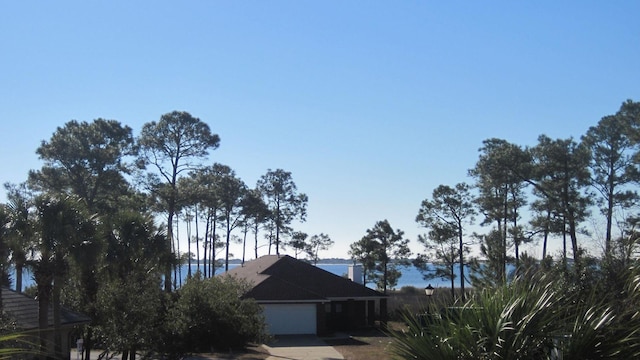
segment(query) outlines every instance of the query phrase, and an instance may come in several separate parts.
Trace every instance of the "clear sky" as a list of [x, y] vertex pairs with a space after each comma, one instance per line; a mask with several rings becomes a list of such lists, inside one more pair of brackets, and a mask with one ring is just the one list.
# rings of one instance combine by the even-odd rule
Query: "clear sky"
[[298, 189], [309, 197], [307, 222], [294, 227], [310, 234], [327, 233], [337, 244], [322, 256], [346, 257], [349, 244], [360, 239], [378, 220], [388, 219], [393, 227], [403, 229], [417, 251], [416, 236], [423, 232], [414, 221], [420, 204], [438, 185], [469, 181], [467, 170], [475, 165], [482, 140], [496, 136], [520, 145], [534, 145], [540, 133], [555, 138], [579, 137], [603, 116], [614, 113], [625, 99], [640, 101], [640, 1], [212, 1], [196, 1], [0, 1], [0, 151], [3, 161], [0, 182], [24, 182], [29, 170], [41, 167], [34, 150], [68, 120], [90, 121], [99, 117], [117, 120], [132, 127], [137, 135], [142, 125], [174, 110], [185, 110], [204, 121], [222, 138], [220, 148], [211, 153], [209, 162], [228, 164], [251, 188], [266, 170], [281, 168], [291, 172]]

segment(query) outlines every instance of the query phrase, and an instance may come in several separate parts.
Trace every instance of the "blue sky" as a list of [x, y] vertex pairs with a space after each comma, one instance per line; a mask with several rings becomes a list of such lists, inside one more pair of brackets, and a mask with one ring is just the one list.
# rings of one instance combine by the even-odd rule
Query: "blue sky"
[[536, 2], [422, 1], [387, 2], [373, 1], [105, 1], [0, 2], [0, 149], [4, 165], [0, 182], [24, 182], [28, 170], [41, 167], [34, 149], [68, 120], [116, 119], [138, 132], [143, 124], [173, 110], [184, 110], [206, 122], [221, 138], [220, 148], [212, 153], [209, 161], [227, 164], [251, 187], [267, 169], [281, 168], [291, 172], [299, 190], [309, 196], [307, 222], [294, 227], [309, 234], [328, 233], [337, 244], [322, 256], [346, 257], [349, 244], [361, 238], [378, 220], [387, 219], [414, 242], [421, 229], [413, 222], [421, 202], [439, 185], [468, 181], [467, 170], [474, 166], [482, 140], [496, 136], [521, 145], [534, 145], [540, 133], [555, 138], [579, 137], [605, 115], [614, 113], [625, 99], [640, 100], [640, 1], [540, 1]]

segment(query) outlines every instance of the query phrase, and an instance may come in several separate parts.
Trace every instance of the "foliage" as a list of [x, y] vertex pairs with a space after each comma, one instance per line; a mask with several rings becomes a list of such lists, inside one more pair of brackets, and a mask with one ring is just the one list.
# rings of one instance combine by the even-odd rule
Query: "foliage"
[[45, 163], [41, 170], [29, 172], [29, 182], [32, 187], [39, 190], [59, 194], [75, 195], [84, 202], [86, 207], [92, 211], [99, 211], [103, 213], [112, 212], [120, 206], [132, 192], [124, 176], [132, 173], [132, 167], [123, 160], [128, 156], [133, 156], [137, 153], [130, 127], [124, 126], [114, 120], [97, 119], [90, 123], [72, 120], [57, 129], [49, 141], [43, 141], [36, 152]]
[[319, 257], [319, 252], [322, 250], [327, 250], [335, 243], [327, 234], [321, 233], [310, 237], [306, 251], [314, 265], [318, 263]]
[[306, 220], [306, 207], [308, 200], [307, 194], [302, 193], [298, 193], [297, 188], [292, 178], [291, 173], [280, 169], [273, 170], [269, 169], [258, 181], [257, 187], [265, 198], [265, 202], [270, 210], [271, 221], [275, 230], [275, 240], [276, 254], [279, 255], [280, 243], [281, 236], [290, 232], [289, 226], [293, 220], [297, 219], [302, 222]]
[[220, 200], [222, 217], [226, 234], [225, 259], [225, 271], [229, 271], [229, 266], [231, 231], [240, 225], [245, 216], [242, 211], [242, 207], [244, 196], [247, 191], [247, 187], [243, 181], [235, 175], [235, 173], [230, 167], [226, 166], [219, 174], [219, 178], [217, 182], [219, 200]]
[[411, 252], [408, 246], [409, 240], [404, 238], [404, 232], [398, 229], [394, 231], [387, 219], [377, 222], [372, 229], [367, 229], [367, 234], [358, 242], [351, 244], [350, 254], [354, 260], [361, 262], [366, 273], [376, 284], [378, 288], [386, 294], [388, 288], [392, 288], [396, 286], [401, 274], [397, 267], [404, 265], [409, 265], [409, 259]]
[[480, 254], [485, 261], [480, 261], [478, 257], [472, 259], [470, 265], [471, 273], [470, 271], [471, 283], [474, 288], [482, 288], [499, 286], [505, 283], [508, 279], [508, 275], [505, 265], [509, 258], [505, 258], [504, 247], [504, 239], [501, 232], [496, 229], [493, 229], [485, 235], [475, 235], [481, 237], [480, 248]]
[[[423, 200], [420, 208], [416, 217], [416, 222], [426, 228], [430, 228], [434, 235], [435, 243], [452, 241], [454, 233], [457, 240], [458, 245], [457, 247], [460, 276], [460, 286], [464, 297], [465, 279], [464, 275], [465, 257], [465, 249], [464, 234], [465, 226], [473, 222], [476, 211], [474, 205], [474, 198], [470, 191], [469, 185], [465, 183], [457, 183], [454, 188], [443, 184], [433, 190], [432, 198]], [[449, 257], [448, 251], [444, 251], [440, 254], [444, 257], [438, 260], [446, 261]]]
[[33, 205], [31, 201], [26, 188], [26, 184], [19, 185], [5, 184], [8, 202], [7, 207], [9, 211], [11, 219], [10, 229], [8, 239], [8, 247], [11, 253], [11, 262], [14, 267], [16, 276], [16, 291], [22, 292], [22, 271], [27, 265], [28, 255], [35, 245], [35, 234], [33, 214], [30, 211]]
[[[0, 285], [5, 286], [9, 286], [8, 275], [8, 268], [9, 250], [8, 243], [11, 231], [10, 225], [11, 221], [11, 213], [8, 207], [3, 204], [0, 204]], [[0, 307], [2, 306], [2, 302], [0, 298]], [[1, 294], [1, 287], [0, 289], [0, 296]]]
[[368, 237], [362, 237], [360, 240], [350, 244], [349, 255], [354, 261], [361, 264], [363, 269], [363, 284], [366, 286], [374, 277], [376, 268], [377, 254], [375, 250], [377, 246], [377, 243]]
[[[204, 265], [204, 273], [205, 277], [213, 274], [213, 267], [216, 266], [215, 261], [215, 249], [222, 245], [217, 229], [221, 218], [220, 213], [223, 207], [221, 188], [220, 183], [222, 178], [232, 170], [228, 166], [218, 163], [211, 164], [213, 165], [201, 167], [191, 172], [189, 178], [182, 178], [180, 184], [180, 191], [184, 192], [186, 202], [181, 204], [183, 207], [194, 206], [196, 213], [195, 219], [196, 223], [199, 219], [198, 215], [204, 219], [205, 223], [204, 240], [202, 261]], [[196, 233], [196, 246], [199, 247], [200, 236]]]
[[265, 333], [265, 327], [261, 307], [252, 299], [243, 299], [242, 295], [248, 290], [247, 284], [230, 277], [216, 277], [203, 279], [199, 272], [177, 291], [177, 301], [168, 314], [168, 322], [172, 334], [178, 337], [184, 349], [191, 352], [210, 351], [214, 348], [219, 349], [225, 349], [241, 347], [250, 341], [260, 341], [264, 339]]
[[109, 352], [142, 351], [151, 351], [159, 348], [162, 337], [158, 336], [164, 326], [163, 321], [165, 311], [164, 302], [164, 295], [161, 290], [159, 273], [149, 273], [137, 271], [126, 278], [115, 278], [111, 280], [105, 280], [101, 285], [97, 297], [98, 301], [97, 305], [99, 316], [97, 320], [96, 334], [102, 346]]
[[[42, 302], [43, 310], [53, 303], [57, 313], [61, 304], [91, 315], [100, 331], [100, 340], [110, 348], [125, 352], [143, 350], [176, 354], [189, 339], [176, 332], [179, 321], [166, 323], [168, 311], [181, 296], [165, 296], [157, 286], [162, 277], [171, 282], [170, 267], [175, 264], [180, 249], [173, 249], [174, 226], [182, 221], [196, 221], [196, 249], [201, 251], [197, 220], [204, 220], [204, 259], [213, 263], [216, 249], [226, 239], [215, 230], [226, 229], [227, 249], [235, 227], [255, 233], [255, 254], [258, 258], [258, 232], [265, 229], [279, 254], [283, 239], [291, 239], [296, 251], [306, 251], [313, 262], [333, 242], [324, 233], [305, 239], [293, 234], [292, 221], [305, 221], [307, 196], [298, 192], [289, 172], [279, 169], [262, 175], [255, 190], [247, 190], [229, 166], [218, 164], [202, 167], [209, 151], [218, 147], [220, 140], [205, 123], [187, 113], [175, 111], [161, 116], [160, 121], [145, 124], [136, 144], [129, 128], [114, 120], [97, 119], [92, 122], [67, 121], [35, 150], [43, 162], [42, 168], [30, 172], [28, 183], [7, 186], [7, 201], [0, 215], [0, 258], [16, 267], [31, 266], [39, 286], [28, 290]], [[510, 309], [512, 305], [522, 313], [538, 311], [520, 302], [543, 298], [531, 284], [522, 285], [522, 277], [528, 275], [548, 288], [564, 312], [550, 313], [566, 322], [558, 330], [560, 334], [582, 333], [587, 335], [562, 342], [565, 357], [599, 356], [609, 351], [591, 347], [599, 339], [613, 339], [613, 335], [600, 333], [603, 325], [630, 349], [638, 348], [633, 334], [625, 333], [623, 327], [638, 328], [634, 315], [620, 310], [638, 308], [636, 292], [629, 282], [636, 274], [639, 244], [636, 186], [640, 161], [640, 103], [627, 100], [614, 115], [605, 116], [577, 142], [572, 139], [554, 139], [541, 135], [536, 146], [527, 149], [494, 137], [483, 141], [477, 165], [469, 172], [477, 182], [471, 186], [461, 183], [454, 187], [440, 186], [423, 202], [415, 221], [429, 230], [418, 238], [427, 254], [419, 254], [417, 264], [436, 263], [425, 276], [445, 277], [465, 283], [463, 266], [468, 266], [469, 239], [480, 239], [481, 260], [471, 263], [477, 297], [470, 306], [487, 308], [491, 319], [474, 319], [475, 332], [457, 329], [481, 349], [472, 354], [482, 357], [484, 351], [509, 357], [508, 348], [526, 350], [509, 332], [515, 325], [496, 326], [496, 316], [505, 316], [505, 322], [517, 318]], [[364, 265], [366, 280], [375, 280], [381, 288], [392, 285], [400, 274], [392, 267], [407, 259], [402, 232], [380, 222], [359, 241], [351, 244], [349, 255]], [[585, 250], [584, 225], [589, 219], [598, 224], [598, 213], [608, 224], [603, 229], [604, 260], [591, 258]], [[561, 267], [548, 256], [546, 248], [549, 236], [570, 239], [575, 262], [566, 261], [566, 240]], [[544, 239], [541, 262], [519, 253], [519, 245], [537, 236]], [[465, 226], [473, 222], [476, 208], [491, 229], [485, 234], [466, 235]], [[139, 169], [149, 166], [146, 182], [133, 182], [135, 171], [126, 160], [139, 154]], [[150, 221], [150, 211], [166, 214], [166, 233], [159, 233]], [[504, 265], [515, 260], [517, 279], [510, 286]], [[527, 224], [519, 216], [528, 201], [533, 217]], [[156, 337], [137, 326], [152, 321]], [[123, 339], [130, 329], [139, 339]], [[398, 253], [388, 246], [398, 238]], [[500, 334], [498, 348], [491, 344], [496, 334]], [[453, 272], [456, 261], [460, 263], [460, 276]], [[200, 298], [203, 308], [215, 306]], [[594, 203], [600, 211], [590, 218]], [[85, 345], [92, 334], [85, 328]], [[545, 277], [533, 274], [544, 270]]]
[[32, 342], [33, 338], [28, 333], [17, 330], [12, 320], [3, 314], [0, 317], [0, 359], [11, 359], [36, 357], [45, 355], [38, 349], [38, 345]]
[[291, 239], [286, 243], [294, 249], [294, 254], [296, 259], [298, 258], [298, 254], [307, 251], [309, 245], [307, 244], [306, 239], [308, 238], [308, 234], [300, 231], [296, 231], [291, 234]]
[[550, 359], [561, 353], [563, 359], [600, 359], [637, 358], [640, 354], [640, 335], [637, 331], [640, 326], [640, 320], [636, 308], [640, 299], [640, 278], [636, 267], [628, 273], [623, 292], [617, 294], [623, 306], [614, 306], [607, 295], [599, 292], [598, 287], [588, 288], [581, 287], [579, 282], [569, 282], [553, 273], [527, 273], [506, 285], [479, 291], [461, 307], [444, 309], [438, 312], [432, 307], [428, 315], [419, 317], [407, 314], [408, 332], [392, 332], [397, 341], [393, 343], [391, 351], [397, 358], [414, 359]]
[[596, 126], [592, 126], [582, 138], [582, 143], [591, 151], [591, 161], [589, 165], [591, 172], [591, 182], [598, 195], [597, 202], [601, 212], [605, 217], [606, 224], [604, 244], [604, 251], [606, 259], [611, 256], [613, 235], [612, 230], [614, 220], [614, 213], [617, 209], [623, 212], [631, 208], [639, 199], [637, 191], [631, 190], [628, 186], [640, 179], [640, 174], [634, 164], [633, 157], [638, 151], [638, 145], [631, 140], [628, 131], [631, 125], [632, 118], [624, 115], [624, 103], [617, 114], [603, 117]]
[[53, 306], [54, 339], [56, 356], [60, 356], [62, 347], [61, 328], [61, 293], [63, 284], [68, 275], [69, 259], [83, 243], [86, 239], [85, 236], [91, 233], [94, 225], [92, 219], [84, 214], [81, 202], [74, 198], [68, 197], [61, 199], [44, 195], [36, 199], [36, 229], [37, 239], [35, 248], [39, 255], [39, 259], [30, 261], [29, 265], [33, 270], [34, 277], [37, 287], [37, 294], [39, 310], [38, 318], [39, 322], [40, 340], [43, 351], [46, 347], [45, 338], [43, 330], [49, 328], [48, 319], [49, 305]]
[[114, 216], [104, 235], [107, 240], [107, 246], [103, 253], [108, 266], [105, 272], [110, 278], [125, 280], [133, 274], [140, 273], [149, 273], [155, 271], [166, 261], [167, 250], [163, 232], [156, 228], [152, 218], [148, 215], [123, 210]]
[[242, 211], [245, 217], [245, 226], [251, 229], [254, 235], [254, 254], [255, 258], [258, 258], [258, 235], [260, 227], [266, 222], [270, 214], [268, 206], [264, 201], [259, 189], [251, 189], [247, 191], [243, 200], [243, 206]]
[[[430, 262], [431, 258], [424, 254], [418, 254], [413, 261], [413, 265], [421, 272], [424, 280], [428, 280], [438, 278], [449, 279], [451, 283], [451, 288], [452, 300], [455, 296], [455, 287], [454, 283], [456, 276], [454, 269], [459, 257], [458, 240], [456, 228], [446, 223], [439, 223], [433, 225], [428, 235], [418, 235], [418, 242], [422, 244], [427, 252], [433, 254], [433, 258], [436, 262]], [[468, 247], [463, 248], [466, 255], [469, 251]]]
[[490, 267], [497, 272], [498, 281], [506, 282], [506, 269], [509, 258], [507, 254], [510, 248], [514, 248], [516, 264], [519, 260], [520, 245], [531, 240], [522, 236], [522, 227], [520, 223], [522, 210], [527, 203], [527, 198], [524, 190], [527, 184], [525, 179], [529, 178], [532, 166], [531, 154], [518, 146], [501, 139], [492, 139], [483, 140], [483, 147], [479, 150], [481, 154], [475, 167], [468, 172], [477, 180], [475, 185], [478, 190], [478, 196], [475, 200], [480, 213], [484, 215], [483, 225], [493, 225], [490, 244], [482, 244]]
[[[184, 199], [178, 190], [178, 179], [184, 172], [200, 167], [194, 161], [207, 157], [208, 151], [218, 148], [220, 139], [218, 135], [211, 132], [209, 127], [206, 123], [186, 112], [175, 111], [162, 115], [158, 122], [151, 122], [144, 124], [138, 141], [141, 148], [140, 166], [151, 165], [158, 171], [148, 173], [146, 184], [159, 211], [167, 214], [167, 233], [168, 250], [173, 251], [174, 217]], [[169, 265], [165, 270], [165, 291], [171, 291], [171, 268]]]
[[[534, 161], [534, 167], [532, 179], [535, 188], [534, 193], [551, 209], [551, 216], [561, 220], [562, 227], [553, 229], [569, 236], [573, 253], [573, 260], [579, 264], [581, 250], [578, 243], [579, 224], [587, 218], [592, 200], [587, 193], [587, 188], [591, 182], [588, 167], [590, 160], [590, 151], [584, 144], [580, 144], [571, 139], [558, 139], [554, 140], [542, 134], [538, 139], [538, 144], [532, 150]], [[566, 243], [564, 243], [563, 259], [566, 259]]]

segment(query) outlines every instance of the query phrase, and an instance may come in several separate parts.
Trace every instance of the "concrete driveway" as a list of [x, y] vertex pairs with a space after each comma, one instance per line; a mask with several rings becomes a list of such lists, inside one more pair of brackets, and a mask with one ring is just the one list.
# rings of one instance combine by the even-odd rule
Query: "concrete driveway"
[[345, 358], [336, 350], [331, 346], [327, 345], [322, 339], [314, 335], [287, 335], [283, 336], [277, 336], [273, 341], [262, 346], [271, 354], [266, 360], [341, 360]]

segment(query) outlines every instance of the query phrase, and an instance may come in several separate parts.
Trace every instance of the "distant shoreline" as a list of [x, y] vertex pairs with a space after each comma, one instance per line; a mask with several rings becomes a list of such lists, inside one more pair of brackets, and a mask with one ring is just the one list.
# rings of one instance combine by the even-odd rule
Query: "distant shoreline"
[[[355, 262], [351, 259], [337, 258], [327, 258], [323, 259], [319, 259], [317, 264], [334, 264], [338, 265], [347, 264], [352, 264]], [[242, 259], [229, 259], [229, 264], [242, 264]], [[192, 263], [204, 263], [204, 261], [200, 260], [192, 259]], [[215, 260], [224, 263], [225, 259], [220, 258]], [[244, 261], [247, 262], [255, 259], [251, 258]], [[184, 260], [182, 264], [187, 264], [188, 260]], [[305, 260], [304, 258], [299, 260]], [[311, 260], [305, 259], [309, 261]]]
[[[354, 259], [336, 258], [325, 258], [323, 259], [319, 259], [317, 263], [327, 265], [342, 265], [346, 264], [349, 265], [354, 264]], [[239, 259], [230, 259], [228, 264], [241, 264], [243, 260]], [[205, 261], [201, 260], [192, 259], [192, 263], [195, 264], [200, 263], [201, 265]], [[215, 260], [224, 263], [225, 259], [220, 258]], [[185, 260], [181, 264], [186, 265], [189, 261]], [[247, 262], [255, 259], [251, 258], [244, 261]], [[303, 260], [312, 261], [307, 259], [299, 259]]]

